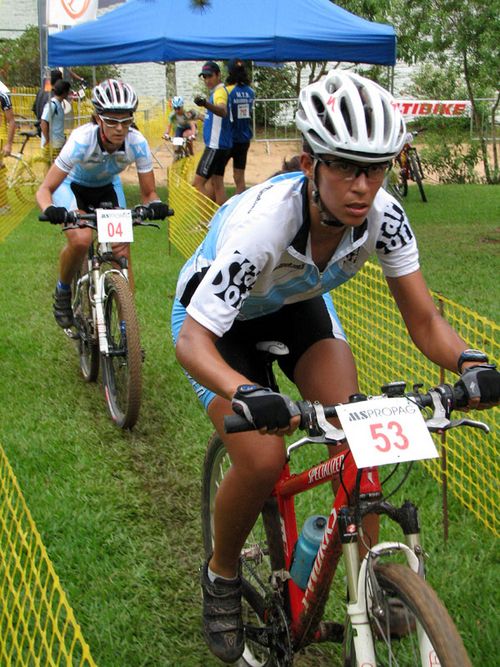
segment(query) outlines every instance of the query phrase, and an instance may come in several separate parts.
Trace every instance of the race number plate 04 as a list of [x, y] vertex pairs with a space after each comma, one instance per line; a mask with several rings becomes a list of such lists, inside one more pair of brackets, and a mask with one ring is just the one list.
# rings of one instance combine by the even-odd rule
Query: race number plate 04
[[129, 243], [133, 242], [132, 211], [125, 209], [96, 209], [98, 233], [98, 241], [101, 243]]
[[337, 413], [346, 436], [357, 467], [362, 468], [430, 458], [435, 458], [439, 456], [419, 408], [414, 403], [403, 397], [384, 398], [337, 406]]

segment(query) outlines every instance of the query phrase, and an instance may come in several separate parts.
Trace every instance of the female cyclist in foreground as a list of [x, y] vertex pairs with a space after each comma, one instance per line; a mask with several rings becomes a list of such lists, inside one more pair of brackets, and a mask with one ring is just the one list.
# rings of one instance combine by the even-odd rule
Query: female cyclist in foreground
[[[303, 398], [329, 405], [347, 401], [358, 389], [355, 362], [328, 292], [353, 277], [372, 253], [378, 256], [390, 289], [415, 344], [431, 361], [459, 374], [471, 407], [487, 408], [499, 401], [500, 375], [482, 352], [471, 349], [438, 313], [420, 271], [416, 241], [403, 209], [381, 186], [391, 162], [404, 145], [405, 123], [391, 95], [377, 84], [356, 74], [334, 70], [320, 81], [301, 90], [296, 122], [304, 140], [300, 172], [278, 175], [230, 200], [213, 218], [207, 237], [181, 271], [172, 316], [176, 353], [228, 451], [233, 465], [216, 493], [214, 553], [202, 570], [204, 635], [212, 652], [226, 662], [237, 661], [244, 648], [241, 608], [240, 551], [286, 460], [282, 435], [293, 433], [299, 421], [288, 398], [263, 386], [265, 374], [255, 350], [256, 341], [279, 340], [287, 345], [291, 353], [282, 359], [281, 368], [297, 386]], [[222, 419], [234, 411], [243, 415], [257, 427], [260, 433], [225, 434]], [[378, 525], [373, 516], [365, 530], [375, 538]]]
[[[135, 161], [141, 193], [142, 203], [149, 206], [151, 219], [164, 219], [168, 212], [168, 206], [160, 201], [156, 190], [151, 151], [146, 139], [133, 125], [138, 98], [131, 86], [119, 80], [109, 79], [94, 87], [92, 95], [92, 101], [95, 111], [91, 122], [79, 127], [74, 130], [50, 169], [36, 195], [38, 204], [52, 224], [63, 224], [67, 219], [68, 211], [89, 212], [89, 207], [98, 208], [103, 202], [109, 202], [116, 207], [127, 207], [119, 173]], [[69, 328], [73, 322], [71, 303], [71, 280], [83, 261], [92, 238], [92, 230], [83, 228], [66, 232], [67, 243], [60, 253], [59, 276], [54, 295], [54, 315], [57, 322], [62, 328]], [[114, 244], [113, 251], [116, 256], [129, 256], [129, 244]], [[133, 288], [133, 280], [130, 266], [129, 279]]]

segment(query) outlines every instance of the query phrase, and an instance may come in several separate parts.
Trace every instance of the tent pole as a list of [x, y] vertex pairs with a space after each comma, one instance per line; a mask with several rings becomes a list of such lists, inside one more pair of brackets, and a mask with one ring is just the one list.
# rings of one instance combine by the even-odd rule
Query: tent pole
[[45, 80], [49, 76], [48, 66], [47, 33], [48, 33], [47, 20], [47, 0], [38, 0], [38, 19], [39, 35], [40, 57], [40, 84], [43, 89], [45, 82]]

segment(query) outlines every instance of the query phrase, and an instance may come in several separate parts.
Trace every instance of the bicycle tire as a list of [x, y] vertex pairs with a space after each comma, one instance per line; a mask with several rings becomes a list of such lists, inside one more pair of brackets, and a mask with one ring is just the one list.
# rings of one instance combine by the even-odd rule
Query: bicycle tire
[[21, 157], [16, 155], [12, 155], [16, 163], [7, 177], [7, 187], [14, 192], [18, 200], [24, 203], [32, 203], [35, 193], [38, 188], [40, 181], [36, 176], [29, 164]]
[[421, 198], [424, 203], [428, 201], [424, 190], [422, 179], [422, 175], [421, 166], [419, 162], [415, 153], [411, 152], [409, 155], [409, 164], [412, 178], [416, 183], [418, 187]]
[[103, 382], [108, 409], [113, 420], [119, 428], [130, 429], [136, 424], [140, 409], [142, 390], [142, 357], [138, 322], [133, 297], [126, 279], [118, 273], [108, 273], [105, 277], [104, 285], [105, 289], [104, 314], [109, 353], [101, 355]]
[[[238, 667], [269, 667], [289, 664], [288, 657], [291, 651], [288, 636], [282, 637], [280, 633], [287, 635], [288, 629], [285, 610], [274, 608], [274, 614], [270, 614], [269, 602], [273, 594], [270, 582], [272, 572], [283, 569], [285, 563], [281, 536], [280, 519], [275, 499], [271, 498], [266, 503], [242, 550], [242, 614], [245, 627], [273, 627], [272, 647], [266, 647], [248, 639], [248, 630], [246, 630], [247, 638], [243, 655], [237, 663]], [[213, 549], [213, 517], [216, 493], [230, 465], [229, 456], [222, 441], [216, 433], [209, 441], [203, 466], [201, 511], [202, 517], [202, 528], [205, 557], [209, 558]]]
[[[79, 336], [77, 343], [80, 361], [80, 367], [83, 378], [86, 382], [95, 382], [98, 376], [99, 364], [99, 351], [94, 328], [93, 315], [89, 295], [89, 285], [84, 285], [82, 289], [78, 290], [77, 285], [82, 275], [87, 274], [87, 259], [85, 258], [82, 264], [82, 268], [75, 275], [72, 282], [73, 308], [75, 326], [78, 332]], [[79, 301], [75, 300], [79, 293]]]
[[[384, 620], [378, 620], [369, 608], [369, 615], [377, 658], [376, 664], [382, 666], [393, 664], [399, 667], [421, 667], [425, 665], [438, 664], [442, 667], [471, 667], [471, 663], [466, 652], [461, 638], [445, 607], [429, 584], [421, 577], [408, 567], [397, 563], [375, 564], [374, 571], [378, 586], [382, 593], [382, 604], [385, 614]], [[421, 625], [432, 645], [435, 654], [422, 660], [420, 656], [415, 621]], [[345, 644], [347, 651], [344, 655], [344, 667], [356, 667], [356, 656], [352, 639], [352, 630], [347, 622], [348, 628]], [[397, 600], [401, 606], [398, 627], [392, 626], [388, 606], [388, 600]]]

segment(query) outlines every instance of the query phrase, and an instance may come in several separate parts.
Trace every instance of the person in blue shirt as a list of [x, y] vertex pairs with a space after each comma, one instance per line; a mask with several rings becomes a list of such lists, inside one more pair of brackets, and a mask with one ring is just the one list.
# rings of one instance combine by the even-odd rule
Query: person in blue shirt
[[65, 116], [63, 103], [67, 98], [69, 94], [71, 86], [71, 82], [61, 79], [54, 84], [53, 91], [54, 95], [45, 105], [43, 109], [40, 121], [41, 135], [41, 147], [49, 146], [53, 153], [51, 157], [55, 157], [66, 141], [65, 132]]
[[204, 118], [203, 135], [205, 149], [199, 162], [193, 184], [197, 190], [220, 205], [224, 203], [226, 199], [224, 184], [224, 173], [232, 143], [232, 133], [230, 116], [228, 108], [228, 99], [229, 91], [221, 81], [221, 73], [218, 64], [213, 61], [207, 61], [203, 66], [199, 76], [203, 78], [209, 94], [209, 99], [202, 96], [195, 96], [194, 101], [197, 106], [205, 107], [207, 111]]
[[240, 194], [246, 189], [245, 174], [247, 155], [253, 134], [252, 125], [252, 116], [255, 93], [250, 84], [250, 80], [243, 61], [239, 59], [233, 59], [227, 64], [228, 74], [226, 81], [229, 92], [228, 104], [232, 118], [232, 130], [233, 144], [229, 158], [233, 160], [233, 175], [235, 186], [235, 194]]

